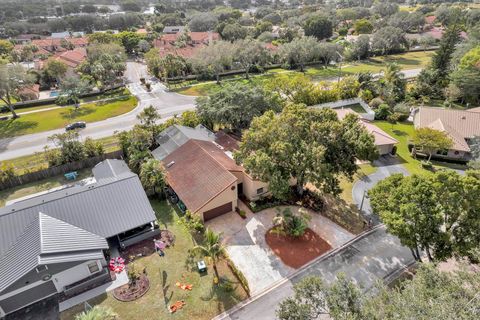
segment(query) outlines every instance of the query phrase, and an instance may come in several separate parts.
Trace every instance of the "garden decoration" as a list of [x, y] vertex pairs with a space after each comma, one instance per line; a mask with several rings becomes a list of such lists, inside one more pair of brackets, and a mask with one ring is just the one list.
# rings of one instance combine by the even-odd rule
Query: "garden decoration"
[[177, 301], [173, 304], [169, 306], [169, 309], [170, 313], [174, 313], [178, 310], [182, 308], [186, 303], [185, 304], [184, 300], [180, 300], [182, 301]]
[[176, 282], [176, 286], [182, 289], [183, 290], [188, 291], [186, 290], [191, 291], [193, 287], [193, 285], [191, 284], [181, 284], [180, 282]]
[[125, 260], [121, 257], [114, 257], [116, 258], [112, 258], [109, 263], [109, 268], [110, 270], [116, 272], [114, 273], [119, 273], [123, 271], [125, 268]]

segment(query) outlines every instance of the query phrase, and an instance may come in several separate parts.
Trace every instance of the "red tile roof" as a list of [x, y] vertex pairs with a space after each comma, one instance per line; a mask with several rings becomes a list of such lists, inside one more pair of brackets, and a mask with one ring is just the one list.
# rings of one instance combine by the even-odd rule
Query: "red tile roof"
[[55, 59], [64, 63], [68, 66], [72, 68], [76, 68], [79, 65], [86, 59], [87, 55], [86, 49], [84, 48], [74, 48], [76, 49], [66, 51], [61, 53], [57, 53], [55, 56]]
[[242, 171], [243, 167], [236, 165], [234, 160], [228, 157], [221, 148], [211, 141], [204, 141], [191, 139], [169, 155], [163, 160], [167, 173], [167, 182], [177, 194], [181, 200], [191, 212], [196, 212], [238, 180], [230, 171]]
[[154, 47], [159, 49], [161, 57], [170, 53], [178, 55], [187, 58], [194, 56], [198, 50], [202, 48], [206, 45], [211, 41], [215, 41], [220, 39], [220, 34], [213, 32], [191, 32], [189, 33], [191, 40], [185, 47], [180, 48], [175, 46], [175, 42], [182, 33], [170, 34], [164, 34], [158, 39], [154, 40]]
[[429, 16], [425, 17], [425, 22], [428, 24], [433, 24], [435, 22], [436, 18], [436, 16], [432, 15], [433, 16]]

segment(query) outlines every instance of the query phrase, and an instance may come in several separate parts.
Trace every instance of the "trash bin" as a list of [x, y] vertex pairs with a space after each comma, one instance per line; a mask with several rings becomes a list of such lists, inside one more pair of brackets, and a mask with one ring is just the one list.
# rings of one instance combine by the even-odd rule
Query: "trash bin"
[[197, 266], [200, 273], [202, 273], [207, 271], [207, 268], [205, 262], [202, 260], [197, 262]]

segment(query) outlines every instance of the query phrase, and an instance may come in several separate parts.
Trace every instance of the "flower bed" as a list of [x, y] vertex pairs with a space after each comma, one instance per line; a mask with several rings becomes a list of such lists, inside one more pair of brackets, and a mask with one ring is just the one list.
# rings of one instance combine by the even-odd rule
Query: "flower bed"
[[132, 283], [127, 284], [113, 290], [113, 296], [118, 300], [124, 302], [133, 301], [138, 299], [144, 295], [148, 291], [150, 287], [150, 283], [148, 278], [145, 274], [141, 274], [137, 280]]
[[266, 209], [282, 205], [294, 205], [301, 206], [305, 208], [310, 209], [314, 211], [319, 212], [324, 208], [324, 201], [322, 197], [317, 193], [310, 190], [305, 190], [303, 196], [299, 196], [293, 188], [287, 200], [283, 200], [277, 199], [271, 196], [265, 197], [260, 199], [256, 201], [246, 202], [247, 206], [255, 213]]
[[161, 230], [160, 234], [151, 238], [141, 241], [133, 245], [126, 248], [121, 254], [127, 264], [132, 261], [133, 261], [138, 257], [148, 256], [155, 253], [155, 247], [154, 240], [160, 240], [167, 244], [167, 248], [174, 245], [175, 241], [175, 235], [171, 231], [167, 230]]
[[331, 247], [328, 243], [312, 230], [308, 227], [302, 236], [298, 237], [292, 237], [287, 235], [283, 232], [275, 228], [271, 228], [265, 235], [266, 242], [275, 254], [287, 265], [295, 269], [299, 268], [315, 258], [329, 251]]

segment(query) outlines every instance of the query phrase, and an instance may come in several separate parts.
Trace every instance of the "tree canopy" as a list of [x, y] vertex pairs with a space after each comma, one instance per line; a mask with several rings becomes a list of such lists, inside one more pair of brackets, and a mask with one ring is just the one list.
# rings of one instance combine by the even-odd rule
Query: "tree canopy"
[[464, 177], [453, 171], [441, 171], [435, 174], [407, 176], [394, 175], [378, 183], [369, 193], [371, 204], [374, 212], [378, 214], [386, 225], [389, 232], [399, 237], [402, 243], [412, 249], [414, 256], [420, 261], [420, 250], [424, 250], [430, 260], [443, 260], [455, 256], [471, 256], [473, 251], [480, 245], [480, 237], [477, 231], [480, 224], [480, 180], [477, 172], [468, 172]]
[[242, 164], [253, 177], [269, 183], [269, 187], [274, 196], [282, 198], [289, 194], [292, 177], [296, 182], [296, 191], [302, 195], [306, 184], [310, 183], [320, 190], [335, 194], [340, 192], [339, 177], [342, 173], [351, 178], [357, 169], [356, 159], [372, 160], [378, 157], [378, 152], [374, 144], [374, 139], [359, 122], [355, 115], [349, 115], [343, 120], [339, 120], [335, 112], [329, 109], [310, 109], [302, 105], [289, 105], [279, 114], [269, 110], [262, 116], [254, 118], [249, 129], [245, 131], [240, 148], [235, 154], [235, 159]]

